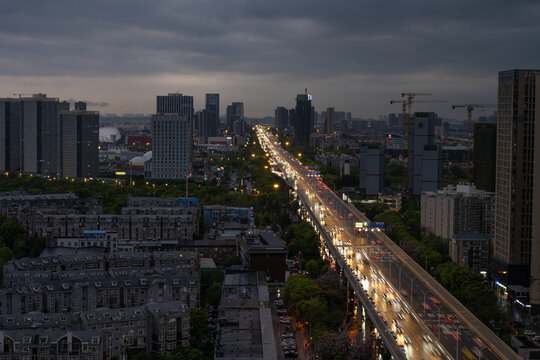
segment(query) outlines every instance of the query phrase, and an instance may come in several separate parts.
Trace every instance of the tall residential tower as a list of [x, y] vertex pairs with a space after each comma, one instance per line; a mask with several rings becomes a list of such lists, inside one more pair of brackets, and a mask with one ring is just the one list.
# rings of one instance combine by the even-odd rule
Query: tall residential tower
[[298, 94], [296, 98], [296, 106], [295, 113], [296, 117], [294, 126], [295, 128], [295, 143], [306, 148], [310, 148], [310, 138], [313, 131], [313, 124], [314, 112], [312, 106], [311, 107], [312, 95], [310, 94]]
[[[533, 224], [537, 224], [540, 213], [540, 203], [533, 204], [533, 188], [540, 180], [534, 176], [540, 166], [540, 158], [534, 156], [535, 127], [538, 133], [539, 113], [534, 110], [540, 106], [537, 99], [540, 70], [515, 70], [499, 71], [498, 89], [496, 178], [495, 191], [495, 218], [493, 259], [494, 263], [494, 276], [499, 276], [499, 281], [507, 285], [529, 285], [530, 266], [540, 255], [539, 251], [532, 252]], [[507, 274], [503, 278], [499, 274]], [[540, 191], [536, 185], [536, 192]]]

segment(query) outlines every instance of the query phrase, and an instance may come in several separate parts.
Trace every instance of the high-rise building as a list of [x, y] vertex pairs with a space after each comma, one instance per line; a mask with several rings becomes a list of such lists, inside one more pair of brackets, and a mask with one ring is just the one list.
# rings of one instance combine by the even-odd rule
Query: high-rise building
[[437, 118], [437, 114], [432, 112], [417, 112], [412, 120], [411, 133], [409, 137], [411, 142], [410, 148], [411, 152], [409, 155], [409, 189], [413, 195], [419, 195], [425, 191], [435, 191], [440, 188], [442, 175], [442, 153], [440, 145], [434, 143], [434, 126]]
[[474, 126], [474, 181], [477, 188], [484, 191], [495, 192], [496, 149], [497, 129], [496, 124], [486, 123], [476, 123]]
[[310, 147], [310, 137], [313, 130], [313, 109], [311, 104], [312, 98], [312, 94], [298, 94], [296, 98], [296, 107], [295, 111], [296, 115], [295, 124], [295, 142], [299, 145], [308, 148]]
[[22, 130], [21, 145], [21, 170], [25, 172], [49, 175], [57, 175], [59, 167], [58, 156], [58, 98], [48, 98], [46, 94], [37, 94], [30, 98], [25, 98], [21, 99], [21, 126]]
[[0, 158], [0, 170], [7, 171], [18, 171], [56, 176], [61, 175], [73, 177], [96, 177], [98, 172], [99, 113], [86, 111], [86, 102], [75, 102], [75, 111], [70, 112], [70, 103], [66, 101], [59, 102], [58, 98], [50, 98], [45, 94], [36, 94], [31, 97], [25, 97], [0, 99], [0, 149], [4, 150]]
[[226, 125], [225, 123], [226, 128], [230, 131], [232, 130], [232, 116], [233, 110], [232, 105], [228, 105], [226, 108]]
[[158, 114], [152, 116], [152, 178], [159, 180], [180, 180], [185, 179], [191, 175], [193, 136], [192, 138], [193, 122], [193, 97], [184, 95], [177, 93], [173, 93], [166, 96], [157, 96], [157, 108]]
[[180, 93], [169, 93], [168, 95], [162, 96], [157, 96], [156, 113], [159, 114], [176, 114], [178, 113], [184, 116], [189, 116], [191, 121], [193, 116], [193, 96], [185, 96]]
[[75, 104], [75, 110], [71, 111], [67, 110], [61, 110], [59, 114], [59, 166], [61, 175], [76, 178], [98, 177], [99, 173], [99, 155], [98, 151], [99, 137], [99, 112], [93, 111], [86, 111], [86, 104], [79, 102]]
[[21, 108], [21, 103], [19, 99], [7, 99], [0, 99], [0, 149], [1, 153], [0, 158], [0, 170], [5, 171], [20, 171], [21, 153], [20, 145], [21, 135], [21, 118], [20, 114]]
[[219, 123], [216, 118], [215, 113], [215, 106], [211, 106], [198, 113], [199, 131], [199, 136], [206, 137], [215, 137], [219, 135]]
[[[533, 312], [538, 313], [540, 305], [540, 227], [537, 220], [540, 219], [540, 192], [537, 185], [535, 192], [533, 192], [532, 207], [532, 219], [536, 219], [535, 224], [532, 230], [531, 253], [531, 272], [530, 301], [533, 307]], [[533, 172], [533, 176], [537, 183], [540, 178], [540, 146], [536, 146], [534, 150], [534, 159], [535, 164]], [[540, 139], [540, 114], [540, 110], [535, 113], [535, 123], [538, 125], [534, 127], [535, 131], [534, 136], [536, 139]], [[540, 94], [540, 75], [537, 71], [535, 82], [535, 94]], [[536, 101], [535, 109], [540, 109], [540, 102], [536, 96]]]
[[280, 130], [282, 131], [288, 127], [288, 110], [284, 107], [279, 106], [275, 110], [275, 127]]
[[187, 117], [176, 113], [177, 114], [159, 114], [153, 115], [151, 119], [152, 125], [152, 178], [158, 180], [183, 180], [191, 174], [191, 150], [192, 146], [191, 127]]
[[209, 115], [209, 123], [215, 128], [215, 132], [213, 129], [212, 132], [214, 134], [216, 135], [207, 135], [209, 136], [217, 136], [221, 128], [220, 123], [220, 95], [216, 93], [212, 94], [205, 94], [205, 110], [209, 111], [208, 117]]
[[0, 160], [1, 170], [20, 171], [48, 175], [58, 175], [59, 166], [58, 157], [58, 111], [60, 107], [58, 98], [48, 98], [46, 94], [36, 94], [31, 97], [24, 97], [0, 100], [0, 147], [3, 153]]
[[383, 191], [384, 181], [384, 174], [385, 170], [384, 163], [384, 156], [385, 150], [383, 144], [377, 143], [365, 144], [361, 145], [358, 153], [359, 161], [359, 174], [360, 182], [359, 187], [365, 190], [366, 195], [377, 195]]
[[230, 124], [230, 127], [234, 135], [242, 135], [245, 131], [244, 110], [244, 106], [243, 102], [233, 102], [231, 106], [230, 115], [230, 119], [227, 120]]
[[[534, 176], [540, 166], [540, 158], [534, 156], [535, 130], [539, 128], [539, 113], [534, 111], [540, 107], [538, 97], [540, 80], [540, 70], [515, 70], [499, 71], [498, 88], [496, 178], [495, 191], [495, 222], [493, 260], [493, 275], [506, 285], [529, 285], [529, 274], [533, 275], [533, 283], [540, 281], [537, 276], [540, 251], [532, 252], [533, 246], [540, 246], [532, 243], [533, 233], [533, 225], [540, 214], [540, 203], [533, 204], [533, 187], [540, 179]], [[530, 269], [532, 260], [537, 266]], [[534, 284], [537, 291], [540, 284]], [[534, 293], [531, 288], [531, 300]], [[537, 216], [533, 218], [533, 210]], [[507, 274], [502, 278], [499, 274]]]
[[334, 131], [334, 108], [332, 107], [328, 107], [326, 113], [326, 119], [325, 126], [324, 130], [325, 134], [332, 134]]
[[296, 111], [295, 108], [290, 108], [288, 112], [288, 125], [290, 128], [294, 128], [295, 126], [296, 115]]

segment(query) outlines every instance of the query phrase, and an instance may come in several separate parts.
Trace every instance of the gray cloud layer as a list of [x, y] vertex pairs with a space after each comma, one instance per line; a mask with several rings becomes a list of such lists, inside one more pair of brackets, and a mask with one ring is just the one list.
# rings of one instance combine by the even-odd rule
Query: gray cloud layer
[[[424, 0], [398, 1], [345, 1], [299, 0], [277, 1], [237, 0], [159, 0], [27, 1], [5, 0], [0, 13], [0, 76], [9, 79], [8, 84], [17, 84], [17, 77], [32, 78], [54, 91], [60, 91], [59, 77], [69, 77], [81, 83], [79, 96], [110, 104], [111, 111], [129, 106], [113, 92], [107, 92], [107, 81], [122, 81], [131, 77], [144, 77], [148, 86], [148, 103], [152, 102], [156, 91], [164, 91], [169, 85], [160, 77], [200, 77], [201, 83], [191, 78], [191, 88], [178, 87], [186, 93], [210, 91], [217, 87], [230, 92], [231, 97], [245, 99], [248, 109], [259, 115], [271, 113], [272, 109], [284, 101], [278, 94], [288, 91], [287, 104], [304, 85], [317, 90], [325, 100], [324, 106], [336, 103], [361, 116], [387, 112], [386, 101], [406, 90], [428, 90], [448, 97], [463, 94], [493, 103], [497, 71], [517, 67], [539, 68], [540, 54], [540, 3], [536, 1], [469, 0], [443, 1]], [[250, 98], [249, 92], [271, 85], [277, 87], [263, 103]], [[133, 111], [152, 112], [150, 105], [139, 106], [143, 93], [134, 91]], [[381, 106], [370, 108], [371, 100], [359, 107], [357, 97], [375, 100], [379, 95]], [[98, 91], [92, 79], [103, 78], [104, 90]], [[15, 92], [0, 85], [3, 96]], [[212, 77], [222, 80], [212, 85]]]

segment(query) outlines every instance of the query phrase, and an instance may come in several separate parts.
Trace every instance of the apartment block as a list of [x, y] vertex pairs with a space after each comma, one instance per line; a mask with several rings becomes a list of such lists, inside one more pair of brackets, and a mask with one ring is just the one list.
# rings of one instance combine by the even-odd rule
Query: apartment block
[[421, 226], [424, 231], [447, 239], [452, 239], [456, 234], [474, 231], [489, 236], [493, 233], [494, 199], [494, 194], [476, 189], [475, 185], [458, 185], [456, 186], [449, 186], [436, 192], [424, 192], [421, 196]]
[[476, 232], [463, 232], [456, 234], [450, 239], [449, 246], [449, 254], [452, 261], [458, 264], [468, 267], [477, 272], [487, 272], [489, 265], [489, 261], [490, 237]]

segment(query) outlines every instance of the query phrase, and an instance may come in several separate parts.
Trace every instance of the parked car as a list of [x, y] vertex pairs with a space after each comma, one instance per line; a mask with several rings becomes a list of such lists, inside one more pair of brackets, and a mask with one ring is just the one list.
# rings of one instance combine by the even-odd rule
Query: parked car
[[282, 324], [290, 324], [291, 322], [291, 318], [287, 316], [283, 316], [279, 318], [279, 322]]

